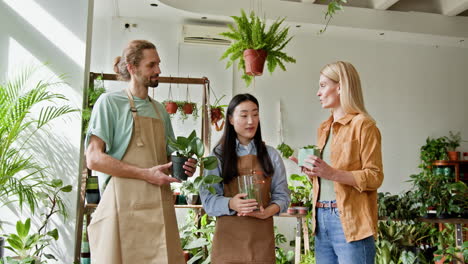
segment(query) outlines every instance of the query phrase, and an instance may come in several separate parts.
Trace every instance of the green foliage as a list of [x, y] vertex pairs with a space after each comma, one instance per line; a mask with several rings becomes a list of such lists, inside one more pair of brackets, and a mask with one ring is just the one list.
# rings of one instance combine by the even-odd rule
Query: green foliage
[[309, 250], [309, 251], [302, 255], [301, 256], [300, 264], [314, 264], [316, 263], [315, 258], [315, 254], [314, 250]]
[[286, 252], [285, 251], [284, 249], [279, 246], [287, 241], [286, 237], [282, 234], [278, 232], [278, 230], [276, 226], [274, 226], [274, 236], [276, 248], [275, 247], [276, 264], [288, 264], [293, 263], [294, 259], [294, 252], [290, 250]]
[[[199, 117], [197, 105], [196, 103], [185, 101], [173, 101], [177, 104], [178, 110], [179, 115], [180, 113], [180, 120], [184, 121], [187, 120], [189, 115], [192, 115], [193, 119], [194, 120], [195, 120]], [[186, 114], [183, 109], [184, 105], [189, 103], [193, 105], [193, 112], [190, 114]]]
[[421, 152], [420, 157], [422, 162], [420, 166], [419, 167], [423, 169], [425, 169], [432, 166], [432, 162], [436, 160], [446, 160], [448, 159], [447, 152], [448, 143], [445, 137], [440, 137], [436, 139], [432, 139], [428, 137], [426, 140], [426, 144], [421, 147]]
[[294, 151], [291, 147], [283, 142], [277, 146], [277, 148], [281, 153], [284, 158], [288, 158], [293, 155]]
[[[6, 235], [6, 241], [9, 245], [4, 247], [17, 255], [22, 261], [21, 263], [38, 263], [34, 257], [39, 257], [42, 251], [45, 247], [49, 246], [52, 240], [58, 240], [58, 230], [54, 229], [50, 231], [45, 234], [35, 233], [30, 235], [30, 217], [25, 222], [19, 221], [16, 224], [16, 234], [14, 233]], [[14, 263], [16, 261], [7, 256], [7, 263]], [[51, 259], [55, 259], [55, 257], [51, 255], [46, 255], [46, 257]]]
[[[433, 257], [435, 261], [440, 261], [444, 256], [445, 258], [444, 263], [452, 263], [452, 261], [456, 260], [460, 263], [464, 263], [468, 261], [468, 241], [464, 242], [461, 247], [456, 247], [455, 236], [455, 230], [454, 225], [449, 224], [445, 224], [445, 228], [441, 231], [434, 232], [434, 239], [437, 244], [437, 250], [433, 253], [438, 256]], [[464, 228], [464, 232], [466, 232], [467, 228]]]
[[324, 28], [319, 31], [319, 33], [324, 33], [326, 30], [330, 21], [337, 11], [342, 10], [343, 10], [343, 8], [342, 4], [347, 3], [347, 0], [331, 0], [328, 5], [327, 7], [327, 11], [325, 12], [325, 16], [326, 24]]
[[[67, 105], [50, 105], [44, 106], [43, 103], [56, 103], [69, 101], [63, 95], [50, 92], [49, 89], [64, 84], [60, 76], [57, 81], [49, 80], [41, 80], [34, 84], [32, 80], [37, 68], [29, 67], [16, 76], [0, 84], [0, 197], [4, 198], [1, 204], [17, 202], [22, 209], [23, 204], [27, 204], [33, 213], [40, 199], [40, 193], [49, 191], [52, 186], [45, 178], [46, 169], [38, 164], [34, 156], [28, 153], [28, 148], [36, 133], [44, 129], [50, 122], [76, 110]], [[40, 113], [37, 117], [32, 113]]]
[[198, 160], [197, 164], [200, 168], [200, 176], [195, 178], [193, 183], [196, 189], [207, 188], [211, 193], [215, 194], [216, 192], [212, 184], [218, 183], [222, 181], [222, 177], [215, 175], [203, 175], [203, 169], [211, 170], [215, 169], [218, 165], [218, 160], [215, 156], [203, 157], [203, 155], [205, 150], [204, 145], [201, 139], [196, 136], [196, 132], [194, 129], [189, 136], [185, 137], [179, 136], [176, 140], [169, 138], [168, 143], [169, 150], [171, 153], [175, 152], [178, 157], [183, 157], [190, 158], [194, 157]]
[[308, 146], [304, 146], [303, 149], [317, 149], [319, 148], [315, 145], [306, 145]]
[[312, 184], [308, 177], [309, 176], [304, 175], [292, 174], [290, 177], [290, 182], [293, 184], [288, 185], [288, 187], [291, 192], [291, 203], [298, 203], [303, 204], [303, 206], [309, 207], [311, 206], [312, 194]]
[[185, 225], [179, 230], [180, 238], [181, 236], [182, 247], [184, 250], [188, 250], [192, 256], [189, 260], [187, 264], [197, 263], [201, 263], [206, 264], [210, 263], [210, 257], [213, 237], [214, 235], [216, 220], [214, 217], [210, 217], [206, 214], [200, 217], [194, 210], [190, 210], [186, 217]]
[[379, 192], [378, 195], [378, 214], [380, 218], [384, 218], [400, 220], [416, 220], [419, 216], [419, 201], [415, 199], [415, 197], [412, 191], [408, 191], [404, 193], [399, 195], [392, 195], [387, 192], [383, 193]]
[[83, 132], [84, 133], [86, 133], [88, 128], [89, 121], [91, 117], [92, 110], [96, 102], [100, 96], [102, 94], [106, 92], [104, 85], [104, 81], [101, 76], [99, 76], [94, 80], [93, 84], [88, 87], [87, 92], [87, 103], [82, 112], [82, 118], [83, 126], [82, 124]]
[[457, 147], [459, 147], [462, 140], [461, 136], [461, 132], [455, 133], [454, 133], [451, 131], [449, 131], [449, 135], [448, 137], [446, 136], [444, 137], [447, 143], [447, 150], [450, 151], [455, 151]]
[[237, 27], [228, 24], [230, 31], [220, 34], [233, 40], [234, 42], [224, 53], [220, 59], [229, 58], [226, 68], [231, 67], [234, 61], [239, 60], [238, 69], [243, 69], [244, 73], [242, 77], [245, 81], [247, 86], [249, 86], [254, 76], [247, 75], [245, 71], [245, 61], [243, 57], [244, 50], [249, 49], [264, 49], [267, 53], [266, 61], [268, 70], [271, 74], [278, 66], [285, 71], [285, 63], [294, 63], [297, 61], [282, 51], [292, 38], [288, 36], [289, 27], [280, 28], [286, 18], [280, 18], [273, 22], [273, 23], [267, 30], [265, 20], [261, 19], [252, 11], [248, 17], [244, 10], [241, 10], [241, 16], [231, 16]]
[[416, 222], [410, 221], [406, 222], [400, 221], [380, 221], [378, 224], [378, 238], [376, 241], [376, 255], [375, 264], [397, 264], [402, 263], [409, 264], [416, 263], [415, 260], [419, 260], [419, 263], [431, 263], [425, 257], [422, 251], [416, 254], [407, 250], [409, 247], [416, 247], [418, 248], [429, 243], [430, 237], [433, 232], [438, 230], [427, 223]]

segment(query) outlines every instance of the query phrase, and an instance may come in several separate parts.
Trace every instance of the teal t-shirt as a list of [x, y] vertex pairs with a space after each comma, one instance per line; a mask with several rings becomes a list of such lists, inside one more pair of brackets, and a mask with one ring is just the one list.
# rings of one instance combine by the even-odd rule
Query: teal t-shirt
[[[124, 89], [119, 91], [105, 93], [100, 96], [94, 106], [86, 135], [85, 143], [85, 147], [88, 147], [90, 136], [95, 135], [104, 141], [106, 146], [105, 152], [109, 155], [119, 160], [122, 160], [131, 139], [133, 127], [133, 118], [130, 109], [130, 103]], [[137, 110], [139, 115], [159, 119], [149, 98], [143, 99], [133, 96]], [[152, 99], [151, 99], [156, 105], [163, 120], [165, 129], [166, 139], [166, 143], [168, 137], [174, 138], [174, 133], [169, 116], [162, 104]], [[105, 183], [110, 176], [101, 172], [97, 172], [101, 194], [105, 187]]]

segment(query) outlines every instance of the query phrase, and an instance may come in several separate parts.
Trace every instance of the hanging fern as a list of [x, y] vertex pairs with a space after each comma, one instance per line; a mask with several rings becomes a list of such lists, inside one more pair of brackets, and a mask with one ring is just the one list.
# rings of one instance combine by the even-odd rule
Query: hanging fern
[[224, 32], [220, 34], [235, 41], [222, 55], [221, 60], [228, 58], [226, 68], [231, 67], [234, 61], [239, 60], [238, 66], [239, 70], [243, 70], [244, 73], [241, 78], [245, 80], [247, 86], [249, 86], [254, 76], [247, 75], [245, 71], [245, 62], [243, 56], [244, 49], [264, 49], [267, 53], [266, 61], [268, 70], [271, 74], [278, 66], [284, 71], [286, 70], [285, 63], [294, 63], [297, 61], [282, 51], [293, 37], [288, 37], [289, 27], [280, 27], [286, 18], [278, 18], [266, 31], [266, 22], [262, 20], [252, 11], [248, 17], [244, 10], [241, 10], [241, 16], [232, 16], [236, 26], [228, 25], [230, 32]]

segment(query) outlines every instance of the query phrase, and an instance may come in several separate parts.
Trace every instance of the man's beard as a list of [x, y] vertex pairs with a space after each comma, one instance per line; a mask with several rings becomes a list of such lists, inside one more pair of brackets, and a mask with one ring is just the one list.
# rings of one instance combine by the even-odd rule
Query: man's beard
[[159, 77], [159, 75], [154, 75], [146, 79], [141, 76], [140, 72], [137, 72], [136, 74], [138, 79], [142, 82], [142, 85], [146, 87], [150, 87], [154, 88], [158, 86], [159, 84], [159, 80], [157, 79], [153, 81], [151, 79], [154, 77]]

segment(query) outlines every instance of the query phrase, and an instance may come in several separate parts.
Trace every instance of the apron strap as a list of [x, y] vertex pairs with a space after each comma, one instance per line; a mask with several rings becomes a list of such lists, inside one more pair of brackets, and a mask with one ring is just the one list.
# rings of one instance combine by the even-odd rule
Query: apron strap
[[137, 109], [135, 106], [132, 94], [128, 88], [125, 89], [129, 100], [130, 106], [130, 110], [132, 113], [135, 125], [135, 135], [137, 143], [137, 146], [140, 147], [144, 146], [143, 142], [141, 138], [141, 134], [140, 121], [137, 114]]

